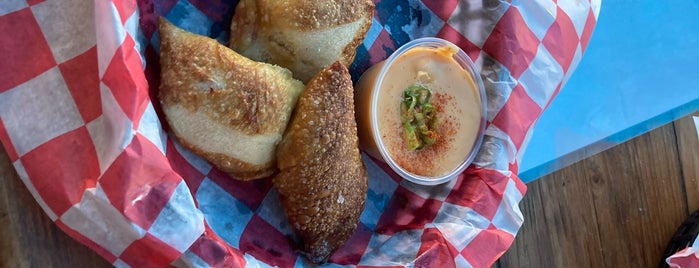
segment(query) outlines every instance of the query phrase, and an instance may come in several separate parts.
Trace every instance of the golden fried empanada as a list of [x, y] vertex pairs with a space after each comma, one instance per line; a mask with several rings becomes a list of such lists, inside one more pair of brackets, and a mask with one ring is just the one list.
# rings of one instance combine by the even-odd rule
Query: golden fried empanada
[[293, 79], [290, 71], [281, 67], [253, 61], [210, 38], [184, 31], [161, 17], [159, 23], [161, 78], [159, 98], [167, 120], [176, 137], [185, 147], [202, 156], [218, 168], [235, 178], [245, 180], [269, 176], [276, 172], [275, 149], [282, 136], [299, 95], [304, 86], [300, 81]]
[[316, 263], [324, 261], [333, 251], [345, 243], [356, 227], [364, 207], [367, 191], [367, 172], [363, 164], [358, 146], [357, 130], [354, 113], [353, 92], [352, 82], [347, 69], [343, 64], [336, 62], [310, 80], [300, 97], [289, 127], [277, 149], [277, 157], [280, 173], [273, 178], [273, 183], [280, 195], [284, 210], [293, 228], [303, 239], [307, 258]]
[[236, 8], [231, 27], [230, 46], [243, 55], [255, 60], [277, 64], [291, 70], [296, 78], [306, 82], [318, 72], [335, 61], [339, 61], [347, 66], [351, 65], [356, 53], [356, 49], [362, 42], [372, 22], [374, 6], [372, 0], [324, 0], [314, 1], [292, 0], [241, 0]]

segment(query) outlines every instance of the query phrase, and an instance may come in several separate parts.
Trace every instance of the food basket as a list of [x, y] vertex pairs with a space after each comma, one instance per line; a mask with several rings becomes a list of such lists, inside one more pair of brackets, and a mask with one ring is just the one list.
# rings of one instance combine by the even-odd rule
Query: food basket
[[[22, 181], [49, 217], [66, 233], [92, 249], [114, 265], [122, 267], [194, 266], [257, 267], [275, 266], [286, 267], [307, 265], [299, 252], [299, 242], [285, 218], [270, 178], [249, 182], [233, 180], [181, 146], [168, 131], [156, 97], [159, 82], [157, 16], [163, 16], [184, 29], [226, 42], [236, 1], [204, 0], [132, 1], [32, 0], [4, 2], [0, 7], [0, 28], [5, 34], [0, 41], [0, 139]], [[405, 1], [377, 0], [374, 21], [349, 70], [355, 80], [371, 65], [387, 58], [393, 50], [410, 40], [428, 36], [442, 37], [460, 46], [476, 64], [486, 88], [488, 121], [482, 146], [472, 165], [455, 180], [436, 186], [419, 186], [400, 179], [384, 163], [363, 155], [370, 176], [367, 202], [358, 227], [347, 243], [332, 255], [326, 266], [416, 267], [488, 267], [510, 247], [523, 221], [518, 205], [527, 189], [517, 176], [518, 165], [538, 117], [554, 98], [582, 58], [599, 12], [599, 1]]]

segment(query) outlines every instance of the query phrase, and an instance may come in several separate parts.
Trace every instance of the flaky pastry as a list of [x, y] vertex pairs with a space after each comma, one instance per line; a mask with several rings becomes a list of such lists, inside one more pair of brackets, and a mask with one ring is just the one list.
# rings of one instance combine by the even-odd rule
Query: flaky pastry
[[290, 125], [277, 150], [278, 165], [280, 172], [273, 179], [273, 183], [280, 195], [284, 210], [293, 228], [303, 239], [307, 258], [316, 263], [322, 262], [336, 249], [345, 243], [357, 226], [366, 200], [368, 174], [363, 164], [358, 146], [357, 128], [354, 116], [353, 89], [351, 79], [346, 67], [342, 63], [337, 62], [322, 71], [310, 81], [300, 97]]
[[300, 81], [293, 79], [290, 71], [284, 68], [251, 60], [210, 38], [184, 31], [161, 17], [159, 23], [161, 78], [159, 98], [167, 120], [176, 137], [185, 147], [202, 156], [218, 168], [235, 178], [245, 180], [254, 179], [272, 175], [276, 171], [275, 150], [285, 130], [303, 85]]
[[339, 61], [346, 66], [350, 65], [354, 59], [357, 47], [362, 43], [372, 22], [374, 6], [372, 0], [325, 0], [313, 1], [291, 0], [241, 0], [237, 6], [231, 24], [230, 46], [243, 55], [255, 60], [276, 64], [290, 69], [296, 78], [306, 82], [318, 72], [335, 61]]

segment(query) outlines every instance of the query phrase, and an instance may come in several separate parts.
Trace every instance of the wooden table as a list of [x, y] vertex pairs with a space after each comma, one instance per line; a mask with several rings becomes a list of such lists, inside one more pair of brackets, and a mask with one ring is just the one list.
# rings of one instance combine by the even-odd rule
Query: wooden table
[[[699, 141], [693, 121], [688, 117], [672, 123], [528, 184], [528, 192], [521, 204], [525, 220], [512, 248], [493, 266], [498, 267], [653, 267], [657, 265], [664, 248], [677, 227], [690, 212], [699, 209]], [[84, 246], [71, 239], [57, 228], [40, 209], [15, 173], [4, 150], [0, 147], [0, 267], [110, 267], [108, 263]]]
[[495, 266], [501, 267], [657, 267], [665, 247], [677, 228], [690, 213], [699, 209], [699, 140], [693, 120], [688, 116], [596, 155], [528, 184], [528, 191], [521, 205], [525, 221], [513, 245]]

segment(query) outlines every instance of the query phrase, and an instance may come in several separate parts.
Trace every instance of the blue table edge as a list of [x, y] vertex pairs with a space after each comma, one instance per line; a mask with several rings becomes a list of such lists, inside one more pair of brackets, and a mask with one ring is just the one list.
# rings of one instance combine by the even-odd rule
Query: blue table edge
[[699, 110], [699, 99], [694, 99], [671, 110], [662, 113], [630, 127], [615, 133], [584, 147], [563, 155], [558, 158], [533, 167], [527, 170], [520, 171], [518, 175], [523, 182], [528, 183], [566, 167], [622, 143], [683, 117]]

